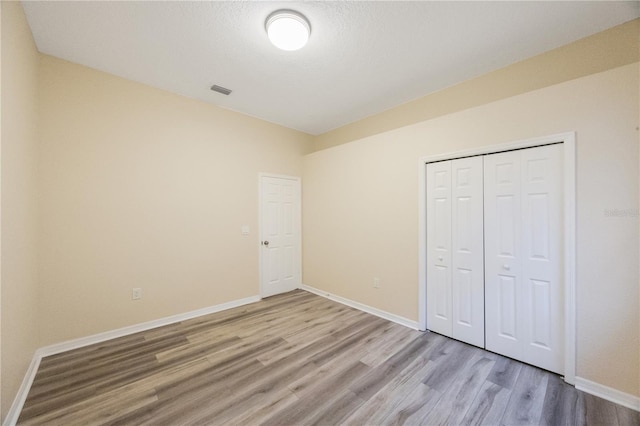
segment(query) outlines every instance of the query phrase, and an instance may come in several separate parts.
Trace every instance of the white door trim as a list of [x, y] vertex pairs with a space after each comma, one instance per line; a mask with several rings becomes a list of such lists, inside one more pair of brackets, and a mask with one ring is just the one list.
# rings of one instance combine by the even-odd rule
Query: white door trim
[[259, 173], [258, 180], [258, 192], [259, 196], [258, 205], [258, 226], [257, 239], [256, 243], [258, 247], [259, 255], [259, 261], [258, 268], [260, 297], [264, 299], [265, 295], [263, 277], [262, 270], [263, 272], [263, 251], [261, 246], [262, 230], [262, 205], [263, 201], [262, 186], [262, 178], [265, 177], [291, 180], [296, 181], [300, 190], [298, 203], [296, 211], [298, 228], [298, 252], [296, 257], [297, 263], [297, 268], [299, 276], [299, 282], [302, 283], [302, 246], [301, 221], [302, 217], [301, 213], [302, 197], [302, 191], [301, 178], [297, 176], [284, 175], [269, 173]]
[[564, 364], [564, 380], [571, 385], [575, 384], [576, 364], [576, 274], [575, 268], [576, 250], [575, 238], [576, 220], [576, 161], [575, 152], [576, 136], [574, 131], [509, 143], [482, 147], [450, 153], [421, 157], [419, 161], [418, 182], [419, 218], [418, 231], [419, 298], [418, 305], [419, 313], [418, 322], [420, 331], [426, 329], [426, 230], [426, 163], [471, 156], [489, 154], [557, 143], [563, 143], [564, 211], [563, 225], [564, 239], [564, 281], [565, 311], [564, 315], [565, 333]]

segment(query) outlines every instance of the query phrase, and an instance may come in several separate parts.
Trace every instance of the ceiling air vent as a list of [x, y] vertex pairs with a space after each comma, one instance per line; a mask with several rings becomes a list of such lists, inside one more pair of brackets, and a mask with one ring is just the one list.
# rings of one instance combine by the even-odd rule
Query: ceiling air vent
[[212, 85], [214, 86], [211, 86], [211, 90], [222, 94], [225, 95], [229, 95], [232, 91], [232, 90], [216, 85]]

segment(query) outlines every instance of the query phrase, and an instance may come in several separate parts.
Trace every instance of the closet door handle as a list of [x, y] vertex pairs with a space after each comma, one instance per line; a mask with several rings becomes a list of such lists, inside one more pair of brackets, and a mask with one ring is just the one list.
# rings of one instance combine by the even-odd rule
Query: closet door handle
[[510, 266], [508, 264], [504, 264], [503, 267], [503, 269], [508, 271], [510, 270]]
[[441, 256], [439, 256], [438, 259], [438, 261], [442, 262], [443, 261], [443, 257]]

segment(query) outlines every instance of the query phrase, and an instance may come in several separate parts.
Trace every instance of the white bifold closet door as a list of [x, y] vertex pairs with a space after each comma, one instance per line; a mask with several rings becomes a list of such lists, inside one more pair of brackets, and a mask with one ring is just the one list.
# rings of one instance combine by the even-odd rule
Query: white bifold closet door
[[472, 157], [427, 164], [427, 329], [484, 348], [484, 310], [483, 207], [483, 168], [482, 157]]
[[559, 373], [563, 373], [564, 335], [564, 312], [562, 256], [562, 208], [563, 190], [561, 145], [551, 145], [484, 156], [485, 293], [486, 305], [486, 349]]

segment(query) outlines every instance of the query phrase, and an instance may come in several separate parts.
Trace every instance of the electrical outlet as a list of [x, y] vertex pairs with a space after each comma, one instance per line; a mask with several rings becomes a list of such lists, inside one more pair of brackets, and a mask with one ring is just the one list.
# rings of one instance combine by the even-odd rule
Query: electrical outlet
[[132, 300], [137, 300], [141, 299], [142, 295], [142, 289], [140, 288], [133, 288], [132, 291]]
[[374, 277], [373, 280], [373, 287], [376, 288], [380, 288], [380, 281], [379, 277]]

